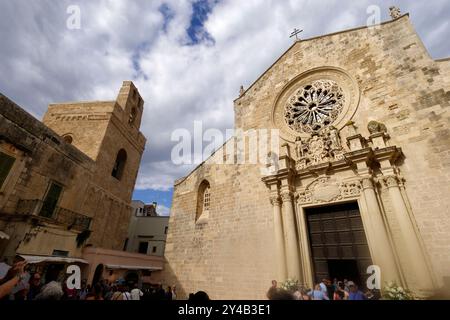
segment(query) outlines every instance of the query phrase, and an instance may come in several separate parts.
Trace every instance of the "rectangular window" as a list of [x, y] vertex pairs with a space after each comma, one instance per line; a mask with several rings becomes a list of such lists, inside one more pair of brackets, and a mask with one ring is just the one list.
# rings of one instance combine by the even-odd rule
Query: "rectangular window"
[[166, 226], [165, 229], [164, 233], [167, 234], [168, 232], [168, 226]]
[[43, 202], [42, 207], [40, 212], [40, 216], [51, 218], [53, 215], [55, 211], [60, 197], [62, 193], [62, 186], [52, 182], [45, 198]]
[[8, 176], [12, 168], [15, 161], [15, 158], [8, 155], [2, 152], [0, 152], [0, 187], [1, 189]]
[[153, 246], [152, 253], [156, 253], [157, 249], [157, 247], [155, 246]]
[[148, 250], [148, 242], [140, 242], [139, 245], [138, 253], [143, 254], [147, 254]]

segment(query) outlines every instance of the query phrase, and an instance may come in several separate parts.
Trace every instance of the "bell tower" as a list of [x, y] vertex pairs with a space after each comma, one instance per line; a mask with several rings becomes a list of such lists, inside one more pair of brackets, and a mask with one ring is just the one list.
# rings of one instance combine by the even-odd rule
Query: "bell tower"
[[132, 81], [124, 81], [116, 100], [117, 104], [121, 107], [124, 112], [123, 123], [127, 123], [129, 126], [139, 130], [141, 122], [144, 102], [137, 89]]

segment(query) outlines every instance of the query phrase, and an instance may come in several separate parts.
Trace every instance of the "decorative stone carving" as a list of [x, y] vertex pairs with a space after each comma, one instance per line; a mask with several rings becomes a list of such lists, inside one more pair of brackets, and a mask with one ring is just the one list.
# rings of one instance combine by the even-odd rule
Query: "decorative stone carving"
[[314, 193], [313, 198], [315, 202], [329, 202], [335, 200], [337, 200], [341, 198], [341, 192], [338, 185], [334, 184], [330, 184], [328, 185], [324, 185], [321, 187], [316, 189]]
[[339, 187], [341, 194], [342, 197], [345, 198], [358, 196], [361, 194], [362, 186], [360, 182], [358, 181], [354, 181], [350, 182], [345, 182], [341, 183]]
[[393, 19], [397, 19], [401, 17], [401, 11], [398, 7], [394, 6], [391, 6], [389, 9], [391, 18]]
[[283, 191], [281, 194], [282, 201], [285, 202], [291, 202], [292, 200], [292, 193], [289, 191]]
[[303, 141], [301, 137], [297, 137], [296, 139], [295, 146], [295, 150], [297, 159], [299, 159], [304, 158], [307, 152], [308, 152], [308, 148], [307, 144]]
[[304, 191], [299, 191], [297, 194], [299, 204], [300, 203], [311, 203], [312, 201], [312, 193], [308, 190], [302, 190]]
[[241, 86], [240, 89], [239, 96], [241, 97], [245, 92], [244, 86]]
[[373, 188], [374, 186], [373, 180], [370, 178], [364, 178], [361, 180], [362, 188], [365, 189]]
[[344, 159], [344, 155], [345, 151], [342, 145], [338, 130], [333, 126], [322, 129], [319, 133], [313, 133], [312, 137], [305, 142], [301, 138], [297, 138], [295, 149], [297, 158], [296, 169], [300, 170], [304, 169], [310, 165], [315, 165], [331, 161], [338, 161]]
[[361, 193], [362, 187], [360, 181], [340, 182], [340, 183], [334, 180], [329, 177], [322, 177], [317, 179], [312, 183], [304, 189], [297, 192], [297, 196], [299, 204], [316, 203], [326, 203], [359, 196]]
[[273, 206], [279, 206], [281, 205], [281, 201], [279, 196], [277, 195], [273, 195], [270, 197], [270, 201]]
[[358, 84], [348, 73], [341, 69], [332, 67], [321, 67], [309, 70], [288, 81], [280, 93], [277, 97], [272, 109], [271, 117], [271, 121], [274, 127], [280, 129], [280, 136], [283, 140], [294, 143], [297, 137], [301, 136], [303, 140], [309, 138], [313, 132], [318, 132], [324, 128], [332, 125], [340, 130], [344, 127], [345, 123], [352, 118], [359, 104], [360, 98], [360, 92]]
[[375, 121], [370, 121], [368, 125], [368, 132], [369, 130], [370, 134], [374, 134], [378, 133], [387, 132], [387, 129], [385, 125], [379, 122]]
[[309, 133], [316, 132], [328, 126], [336, 120], [342, 111], [345, 103], [345, 98], [343, 90], [335, 81], [331, 80], [320, 79], [313, 82], [302, 87], [293, 94], [289, 99], [285, 109], [285, 121], [290, 128], [295, 131]]
[[264, 167], [260, 168], [261, 175], [264, 176], [269, 176], [276, 175], [278, 172], [280, 168], [279, 160], [279, 156], [274, 152], [269, 152], [266, 158], [266, 163]]

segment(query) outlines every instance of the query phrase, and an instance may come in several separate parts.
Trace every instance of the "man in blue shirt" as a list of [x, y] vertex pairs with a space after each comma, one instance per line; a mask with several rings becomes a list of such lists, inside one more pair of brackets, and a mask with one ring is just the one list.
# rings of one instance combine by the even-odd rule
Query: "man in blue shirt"
[[349, 299], [347, 300], [367, 300], [367, 298], [362, 291], [359, 290], [357, 285], [354, 282], [350, 281], [349, 280], [348, 285], [350, 290], [349, 295]]

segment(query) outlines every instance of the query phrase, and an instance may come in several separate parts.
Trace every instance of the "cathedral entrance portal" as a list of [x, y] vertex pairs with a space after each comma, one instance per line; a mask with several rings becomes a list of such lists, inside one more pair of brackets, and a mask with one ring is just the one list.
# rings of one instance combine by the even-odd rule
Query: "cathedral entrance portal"
[[333, 280], [335, 278], [341, 281], [345, 279], [351, 280], [363, 287], [365, 286], [366, 274], [367, 267], [371, 265], [372, 261], [362, 221], [357, 202], [316, 208], [306, 209], [306, 213], [309, 235], [309, 239], [311, 251], [314, 280], [318, 283], [324, 278]]

